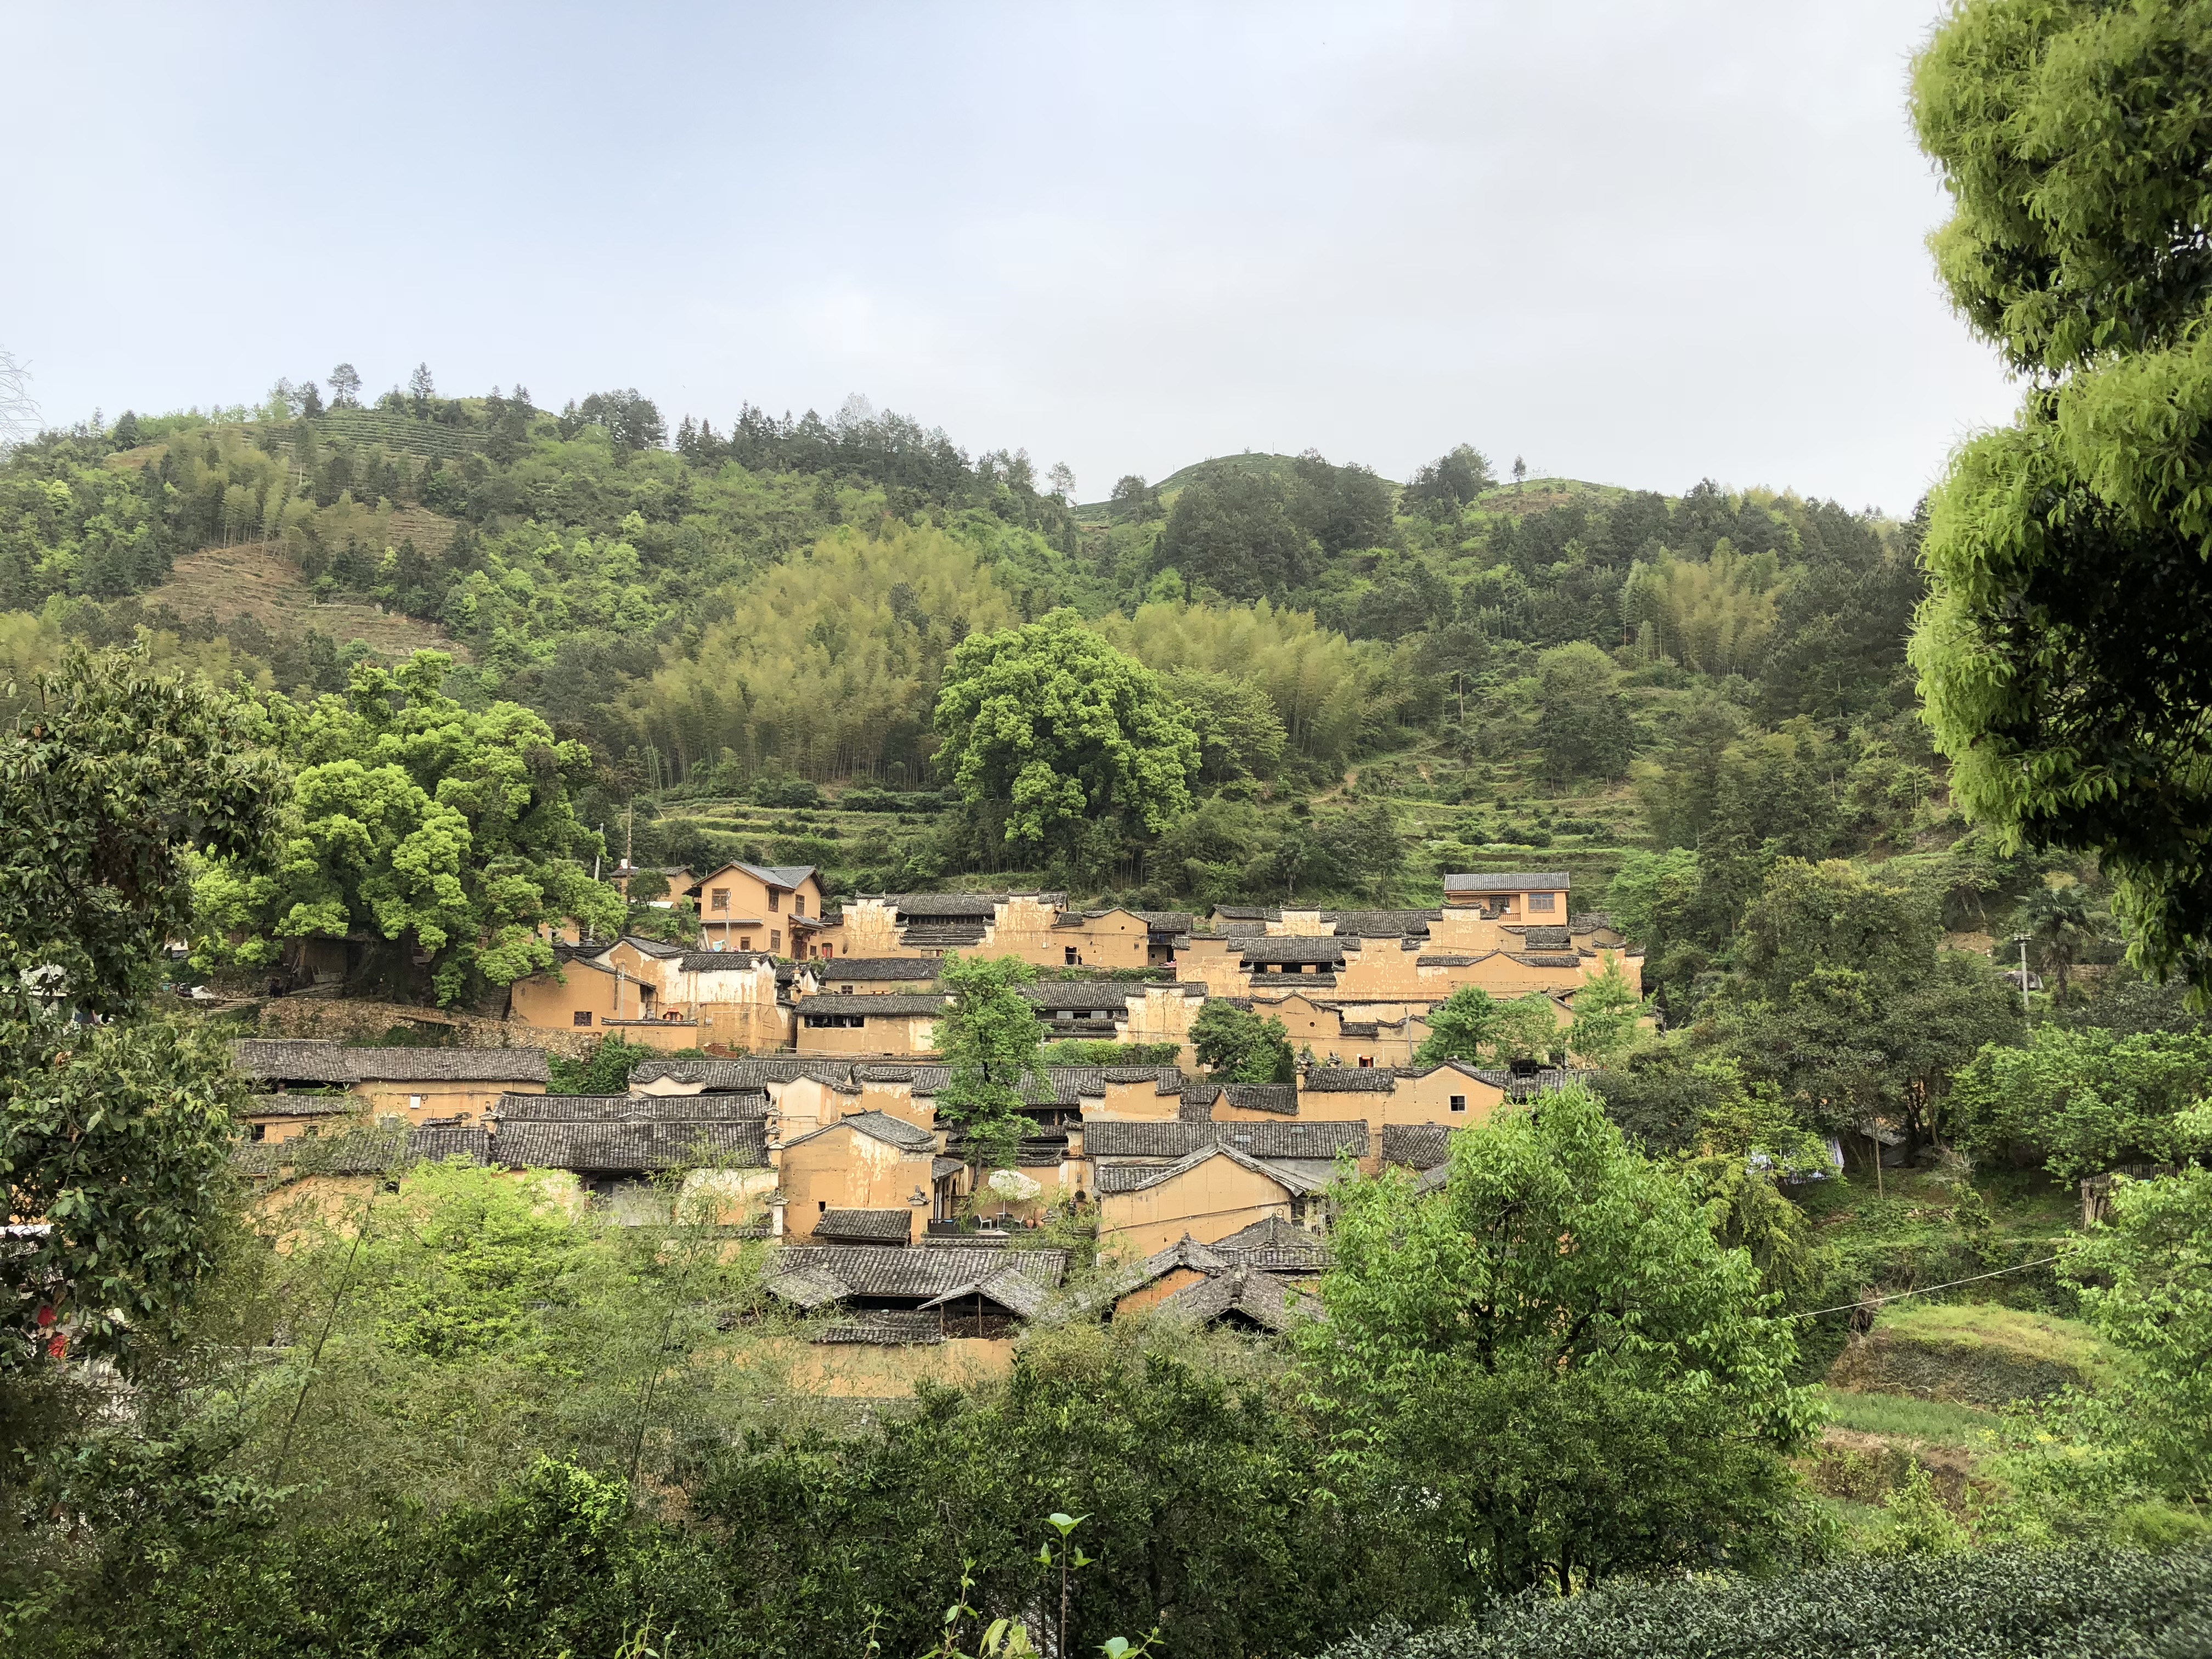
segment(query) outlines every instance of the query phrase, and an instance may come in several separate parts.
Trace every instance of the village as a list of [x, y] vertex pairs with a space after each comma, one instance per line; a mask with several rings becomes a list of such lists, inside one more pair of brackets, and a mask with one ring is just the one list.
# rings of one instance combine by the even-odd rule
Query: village
[[[773, 1242], [766, 1286], [795, 1312], [821, 1314], [812, 1340], [884, 1351], [861, 1389], [907, 1384], [951, 1364], [1002, 1372], [1018, 1331], [1033, 1322], [1161, 1307], [1197, 1320], [1276, 1332], [1319, 1309], [1310, 1284], [1328, 1265], [1328, 1190], [1343, 1173], [1399, 1166], [1434, 1184], [1454, 1130], [1485, 1122], [1502, 1103], [1562, 1086], [1573, 1074], [1537, 1060], [1492, 1070], [1455, 1060], [1417, 1066], [1430, 1012], [1464, 986], [1504, 999], [1547, 998], [1563, 1031], [1586, 982], [1613, 972], [1639, 991], [1642, 957], [1601, 913], [1574, 914], [1564, 872], [1447, 876], [1441, 907], [1390, 910], [1223, 908], [1208, 914], [1072, 909], [1054, 893], [861, 895], [830, 909], [815, 869], [732, 863], [706, 873], [656, 871], [699, 909], [696, 946], [641, 937], [558, 944], [559, 965], [513, 987], [506, 1047], [362, 1047], [313, 1037], [243, 1039], [234, 1054], [257, 1091], [239, 1163], [260, 1182], [371, 1187], [408, 1163], [456, 1158], [566, 1179], [568, 1197], [641, 1218], [665, 1212], [672, 1194], [703, 1201], [732, 1233]], [[1048, 1039], [1109, 1046], [1146, 1063], [1042, 1064], [1024, 1079], [1023, 1133], [1011, 1167], [988, 1168], [934, 1105], [948, 1078], [935, 1033], [952, 1000], [938, 976], [951, 956], [1018, 958], [1040, 975], [1022, 988]], [[1279, 1020], [1297, 1059], [1294, 1082], [1211, 1080], [1192, 1049], [1192, 1026], [1213, 999]], [[586, 1030], [661, 1052], [635, 1065], [621, 1095], [556, 1095], [544, 1042]], [[1069, 1227], [1094, 1243], [1104, 1274], [1066, 1286], [1069, 1251], [1048, 1244]]]

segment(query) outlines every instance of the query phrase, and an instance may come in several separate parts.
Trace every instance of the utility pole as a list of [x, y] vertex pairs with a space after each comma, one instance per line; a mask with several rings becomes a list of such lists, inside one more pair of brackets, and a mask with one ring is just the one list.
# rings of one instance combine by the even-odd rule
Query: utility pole
[[634, 839], [635, 805], [632, 801], [627, 809], [625, 837], [624, 869], [632, 868]]

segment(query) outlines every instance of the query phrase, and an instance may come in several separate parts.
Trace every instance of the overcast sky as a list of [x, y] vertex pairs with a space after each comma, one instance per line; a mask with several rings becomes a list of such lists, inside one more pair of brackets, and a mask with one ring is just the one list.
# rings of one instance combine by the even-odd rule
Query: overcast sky
[[0, 170], [0, 343], [29, 362], [47, 419], [257, 400], [276, 377], [320, 377], [343, 358], [380, 391], [426, 360], [447, 395], [524, 384], [542, 407], [618, 386], [723, 424], [743, 402], [830, 413], [852, 392], [943, 427], [969, 452], [1003, 447], [1072, 465], [1086, 500], [1130, 471], [1153, 479], [1209, 454], [1313, 448], [1399, 477], [1460, 441], [1537, 471], [1677, 492], [1706, 476], [1908, 512], [1962, 434], [2008, 416], [2015, 392], [1942, 302], [1921, 241], [1945, 206], [1905, 120], [1905, 70], [1937, 9], [1932, 0], [1293, 5], [223, 6], [14, 5], [0, 2], [14, 161]]

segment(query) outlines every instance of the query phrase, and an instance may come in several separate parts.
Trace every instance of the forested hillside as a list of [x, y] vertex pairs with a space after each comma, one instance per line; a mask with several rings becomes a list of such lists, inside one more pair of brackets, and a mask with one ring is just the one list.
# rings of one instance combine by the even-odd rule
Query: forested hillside
[[[1683, 1013], [1774, 857], [1862, 854], [1890, 860], [1961, 929], [1986, 928], [2045, 872], [1993, 859], [1960, 835], [1917, 714], [1903, 644], [1921, 590], [1916, 525], [1800, 496], [1696, 483], [1678, 498], [1552, 478], [1499, 483], [1485, 457], [1462, 446], [1398, 484], [1354, 462], [1249, 454], [1194, 464], [1155, 485], [1125, 477], [1105, 501], [1078, 507], [1023, 453], [969, 455], [944, 434], [854, 401], [834, 417], [666, 418], [634, 391], [544, 412], [524, 392], [444, 398], [427, 370], [366, 410], [343, 365], [330, 386], [280, 385], [263, 408], [143, 417], [42, 435], [0, 466], [0, 650], [15, 675], [57, 659], [68, 642], [149, 638], [155, 655], [293, 699], [342, 690], [354, 665], [434, 647], [457, 659], [443, 690], [467, 708], [515, 702], [589, 750], [579, 811], [652, 863], [738, 855], [823, 866], [834, 891], [1027, 880], [1151, 905], [1315, 899], [1374, 903], [1433, 899], [1441, 870], [1540, 861], [1567, 866], [1589, 907], [1619, 875], [1672, 1007]], [[1113, 814], [1079, 838], [1008, 837], [1006, 802], [965, 799], [937, 764], [939, 676], [961, 641], [1063, 609], [1157, 675], [1200, 740], [1198, 771], [1149, 822]]]

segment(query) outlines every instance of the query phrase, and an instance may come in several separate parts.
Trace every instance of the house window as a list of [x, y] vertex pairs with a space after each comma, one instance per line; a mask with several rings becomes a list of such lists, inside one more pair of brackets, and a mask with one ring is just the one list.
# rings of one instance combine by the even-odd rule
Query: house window
[[710, 908], [715, 911], [726, 912], [729, 909], [730, 890], [726, 887], [712, 889]]
[[573, 1024], [577, 1026], [590, 1026], [592, 1023], [592, 1013], [589, 1011], [575, 1011], [573, 1015]]
[[1550, 912], [1555, 908], [1555, 895], [1549, 893], [1535, 893], [1528, 896], [1528, 909], [1533, 912]]
[[1079, 965], [1079, 956], [1078, 949], [1073, 946], [1066, 946], [1064, 950], [1064, 965]]
[[742, 935], [739, 940], [739, 950], [749, 951], [752, 949], [752, 940], [750, 935]]
[[254, 1141], [260, 1141], [266, 1139], [268, 1125], [261, 1123], [255, 1123], [251, 1126], [249, 1139]]
[[794, 893], [793, 901], [792, 914], [796, 917], [802, 917], [806, 914], [804, 894]]
[[782, 935], [780, 930], [771, 930], [769, 936], [769, 951], [773, 953], [781, 953]]
[[781, 894], [774, 890], [769, 890], [768, 896], [768, 907], [772, 915], [780, 910]]
[[418, 1094], [410, 1094], [409, 1097], [409, 1106], [410, 1109], [421, 1109], [424, 1103], [424, 1096]]
[[828, 1206], [825, 1200], [818, 1200], [818, 1213], [825, 1213]]
[[849, 983], [839, 988], [842, 994], [850, 994], [854, 992], [854, 987]]
[[1358, 1057], [1357, 1064], [1359, 1068], [1372, 1068], [1374, 1063], [1372, 1055], [1362, 1054]]
[[820, 958], [825, 961], [834, 959], [834, 944], [823, 943], [820, 948]]
[[1449, 1109], [1455, 1113], [1463, 1113], [1467, 1109], [1466, 1096], [1455, 1094], [1449, 1097]]

